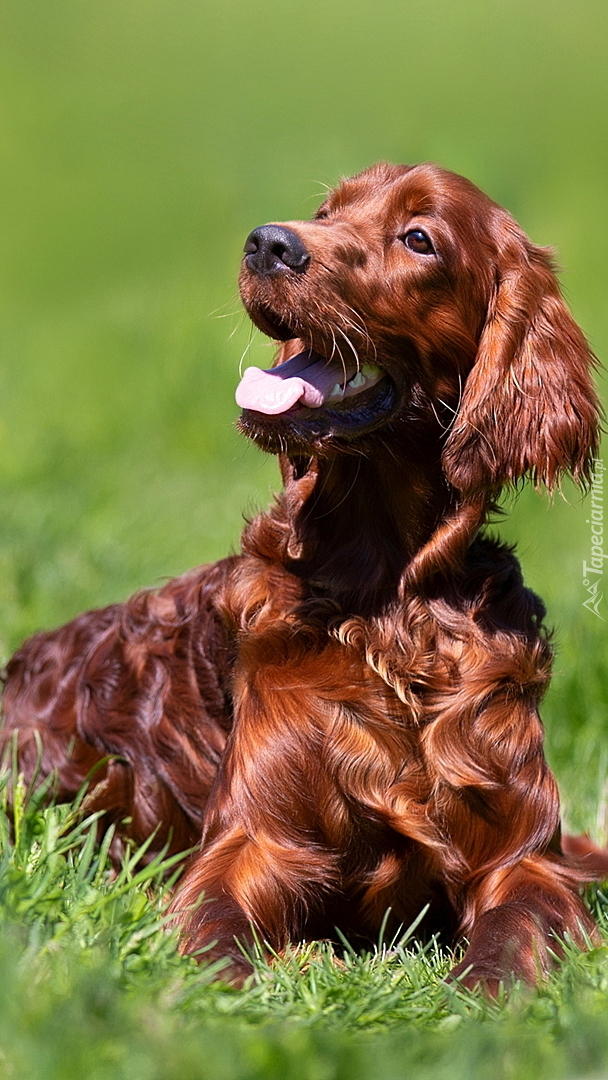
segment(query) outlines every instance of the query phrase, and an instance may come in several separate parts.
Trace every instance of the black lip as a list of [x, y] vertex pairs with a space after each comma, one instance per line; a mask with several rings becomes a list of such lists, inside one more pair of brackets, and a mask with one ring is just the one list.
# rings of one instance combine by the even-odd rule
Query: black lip
[[246, 305], [247, 313], [256, 327], [273, 340], [284, 342], [300, 336], [298, 330], [284, 322], [280, 317], [269, 305], [261, 304]]
[[348, 448], [348, 444], [384, 425], [395, 415], [398, 407], [398, 394], [395, 385], [388, 376], [384, 376], [381, 380], [368, 390], [335, 406], [315, 409], [296, 406], [284, 413], [272, 417], [253, 410], [244, 409], [238, 422], [238, 429], [267, 451], [273, 453], [314, 450], [321, 452], [334, 444]]

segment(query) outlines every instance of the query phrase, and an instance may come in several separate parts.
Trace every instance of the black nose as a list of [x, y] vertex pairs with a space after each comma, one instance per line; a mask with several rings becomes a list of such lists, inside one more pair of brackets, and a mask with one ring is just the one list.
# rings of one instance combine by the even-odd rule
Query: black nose
[[296, 233], [290, 229], [280, 225], [268, 224], [260, 227], [251, 232], [245, 244], [245, 261], [249, 269], [260, 275], [275, 275], [289, 271], [300, 273], [305, 272], [310, 262], [310, 254]]

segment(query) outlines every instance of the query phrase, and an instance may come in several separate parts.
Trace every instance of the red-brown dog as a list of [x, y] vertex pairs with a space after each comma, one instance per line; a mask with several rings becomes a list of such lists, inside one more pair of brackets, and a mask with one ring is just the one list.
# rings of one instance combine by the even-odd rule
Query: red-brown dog
[[280, 459], [285, 488], [272, 508], [245, 528], [241, 554], [28, 641], [9, 664], [5, 697], [5, 740], [17, 730], [21, 769], [32, 775], [42, 741], [42, 773], [56, 772], [59, 798], [72, 797], [98, 762], [91, 802], [138, 844], [157, 829], [154, 850], [168, 841], [172, 851], [202, 841], [173, 903], [188, 949], [230, 957], [229, 976], [239, 982], [251, 969], [234, 940], [251, 941], [251, 927], [276, 950], [304, 937], [344, 932], [374, 938], [390, 906], [394, 923], [408, 923], [428, 904], [424, 929], [469, 937], [469, 948], [455, 972], [493, 988], [510, 972], [531, 982], [546, 971], [558, 938], [596, 933], [579, 894], [584, 859], [603, 870], [602, 856], [583, 844], [578, 859], [561, 853], [557, 787], [544, 759], [538, 704], [549, 679], [552, 654], [542, 627], [543, 605], [524, 585], [512, 551], [484, 534], [483, 525], [501, 488], [527, 476], [553, 487], [565, 471], [584, 482], [598, 442], [598, 405], [590, 377], [593, 356], [563, 303], [547, 251], [533, 246], [509, 215], [466, 180], [436, 167], [379, 165], [341, 184], [311, 221], [263, 226], [248, 237], [241, 274], [242, 299], [255, 325], [282, 345], [271, 371], [248, 370], [238, 389], [242, 431]]

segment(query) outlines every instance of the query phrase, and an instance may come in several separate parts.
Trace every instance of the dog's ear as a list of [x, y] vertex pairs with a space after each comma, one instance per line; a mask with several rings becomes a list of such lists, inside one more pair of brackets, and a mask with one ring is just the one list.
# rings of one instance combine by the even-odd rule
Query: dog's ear
[[532, 245], [506, 213], [501, 225], [501, 243], [495, 285], [475, 362], [466, 380], [459, 409], [444, 449], [443, 464], [449, 482], [464, 493], [496, 489], [527, 476], [551, 489], [568, 470], [579, 483], [587, 480], [599, 440], [600, 406], [590, 377], [595, 361], [587, 343], [564, 303], [548, 251]]

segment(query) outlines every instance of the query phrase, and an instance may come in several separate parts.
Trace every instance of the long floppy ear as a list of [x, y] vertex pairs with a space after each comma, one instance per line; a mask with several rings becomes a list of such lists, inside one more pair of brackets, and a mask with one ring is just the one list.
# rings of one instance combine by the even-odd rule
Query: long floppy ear
[[579, 483], [587, 480], [599, 440], [600, 407], [590, 375], [596, 361], [581, 331], [572, 318], [562, 298], [549, 253], [531, 244], [507, 214], [500, 224], [503, 240], [495, 287], [475, 362], [465, 384], [460, 407], [444, 448], [443, 465], [449, 482], [465, 494], [498, 488], [527, 476], [551, 489], [568, 470]]

